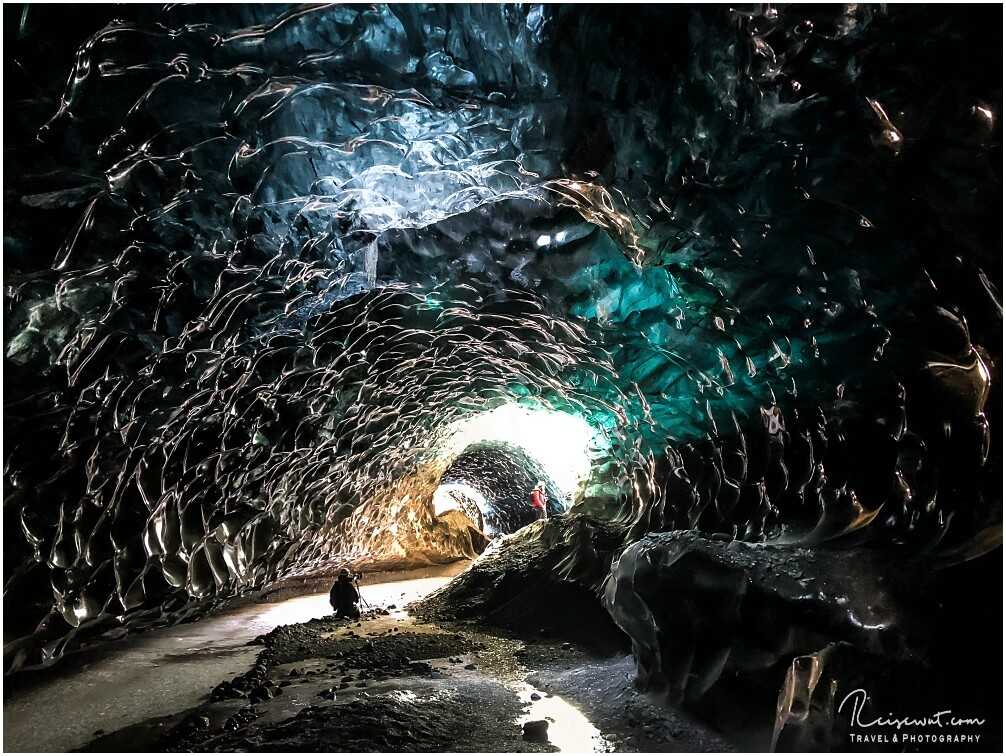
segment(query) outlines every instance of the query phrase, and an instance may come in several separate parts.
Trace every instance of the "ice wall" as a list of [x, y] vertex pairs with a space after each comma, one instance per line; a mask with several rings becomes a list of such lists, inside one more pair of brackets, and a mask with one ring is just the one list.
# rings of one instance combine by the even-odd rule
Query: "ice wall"
[[[1001, 516], [1000, 387], [1001, 82], [982, 19], [941, 9], [842, 7], [739, 12], [726, 7], [414, 6], [182, 6], [88, 11], [95, 33], [82, 43], [61, 101], [41, 84], [13, 110], [5, 201], [5, 432], [5, 601], [20, 606], [5, 666], [46, 663], [92, 633], [185, 612], [282, 577], [325, 569], [335, 560], [386, 555], [451, 558], [466, 546], [436, 534], [430, 496], [454, 458], [441, 445], [450, 424], [510, 402], [584, 417], [607, 440], [576, 507], [632, 526], [629, 538], [689, 527], [751, 540], [780, 537], [812, 544], [848, 533], [881, 544], [978, 552], [994, 543]], [[44, 51], [52, 17], [26, 17], [19, 51]]]

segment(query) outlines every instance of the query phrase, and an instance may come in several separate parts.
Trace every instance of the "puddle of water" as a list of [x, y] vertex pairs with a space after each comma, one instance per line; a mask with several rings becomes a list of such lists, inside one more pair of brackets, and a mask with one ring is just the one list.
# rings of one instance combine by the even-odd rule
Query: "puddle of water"
[[[520, 717], [518, 724], [530, 721], [545, 720], [549, 722], [548, 733], [548, 741], [562, 752], [609, 752], [612, 747], [597, 728], [576, 708], [559, 696], [547, 694], [526, 683], [518, 692], [519, 699], [530, 707], [528, 712]], [[537, 700], [531, 700], [534, 692], [541, 697]]]
[[397, 690], [389, 692], [389, 696], [400, 700], [409, 702], [418, 701], [419, 698], [412, 690], [404, 689], [402, 690]]

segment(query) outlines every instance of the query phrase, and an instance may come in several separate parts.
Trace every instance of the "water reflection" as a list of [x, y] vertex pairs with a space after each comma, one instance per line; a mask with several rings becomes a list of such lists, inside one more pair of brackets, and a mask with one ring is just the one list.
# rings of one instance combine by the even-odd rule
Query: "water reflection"
[[[559, 696], [547, 694], [526, 683], [518, 693], [520, 700], [529, 706], [528, 712], [519, 719], [518, 724], [532, 721], [545, 720], [549, 722], [548, 733], [548, 741], [562, 752], [609, 752], [612, 746], [583, 713]], [[533, 694], [537, 694], [541, 698], [533, 699]]]

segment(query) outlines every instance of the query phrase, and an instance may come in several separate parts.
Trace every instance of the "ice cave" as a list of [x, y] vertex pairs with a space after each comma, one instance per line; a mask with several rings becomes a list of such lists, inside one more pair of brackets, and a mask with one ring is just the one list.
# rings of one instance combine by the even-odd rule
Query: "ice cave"
[[395, 752], [1002, 751], [1002, 661], [1002, 6], [630, 4], [4, 5], [4, 751], [260, 751]]

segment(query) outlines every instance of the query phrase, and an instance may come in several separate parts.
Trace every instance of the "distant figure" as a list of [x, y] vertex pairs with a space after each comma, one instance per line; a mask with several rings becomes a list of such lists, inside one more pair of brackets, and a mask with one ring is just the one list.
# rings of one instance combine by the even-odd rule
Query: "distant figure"
[[360, 610], [358, 604], [360, 600], [359, 590], [353, 581], [349, 568], [342, 568], [337, 579], [330, 592], [330, 603], [337, 618], [347, 617], [355, 619], [360, 617]]
[[539, 481], [531, 493], [531, 504], [534, 509], [537, 516], [536, 519], [547, 519], [547, 496], [544, 482]]

